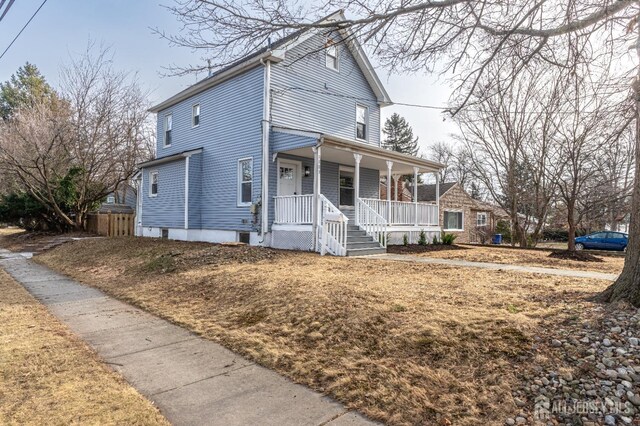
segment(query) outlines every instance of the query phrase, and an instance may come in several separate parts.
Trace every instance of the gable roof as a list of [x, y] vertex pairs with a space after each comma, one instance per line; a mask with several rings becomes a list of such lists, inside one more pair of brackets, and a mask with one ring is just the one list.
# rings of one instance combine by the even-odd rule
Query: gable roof
[[[436, 184], [417, 184], [418, 196], [418, 201], [436, 201]], [[457, 182], [449, 182], [447, 183], [440, 183], [439, 187], [440, 191], [440, 198], [453, 187], [459, 183]], [[411, 184], [410, 189], [413, 195], [413, 187]]]
[[[296, 31], [272, 43], [268, 46], [260, 49], [217, 71], [195, 84], [185, 89], [166, 100], [150, 108], [149, 112], [156, 113], [201, 92], [260, 64], [266, 59], [277, 63], [283, 61], [285, 53], [321, 30], [310, 28]], [[392, 105], [391, 100], [360, 44], [348, 28], [336, 28], [346, 42], [344, 43], [350, 51], [381, 106]], [[321, 19], [315, 23], [339, 22], [346, 19], [344, 12], [340, 10]]]

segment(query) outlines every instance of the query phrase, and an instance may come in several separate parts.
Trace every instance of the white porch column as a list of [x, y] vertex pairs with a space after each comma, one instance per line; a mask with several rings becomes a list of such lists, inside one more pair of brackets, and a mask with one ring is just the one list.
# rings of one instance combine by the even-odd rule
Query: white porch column
[[392, 170], [393, 162], [389, 160], [386, 161], [387, 167], [387, 223], [391, 223], [391, 195], [392, 175]]
[[398, 184], [399, 180], [402, 175], [398, 174], [394, 174], [393, 176], [394, 182], [394, 200], [397, 201], [398, 201]]
[[360, 195], [360, 163], [362, 158], [362, 154], [354, 153], [355, 166], [354, 175], [354, 186], [355, 198], [354, 202], [355, 208], [355, 225], [359, 225], [360, 221], [359, 220], [359, 213], [358, 202]]
[[418, 176], [419, 168], [417, 167], [413, 167], [414, 172], [413, 187], [413, 197], [415, 213], [415, 226], [419, 226], [418, 215], [418, 186], [417, 188], [418, 182]]
[[321, 161], [321, 147], [314, 147], [312, 148], [314, 155], [314, 169], [313, 194], [314, 194], [312, 206], [312, 238], [314, 250], [318, 250], [318, 225], [320, 218], [320, 185], [320, 173], [321, 169], [320, 165]]

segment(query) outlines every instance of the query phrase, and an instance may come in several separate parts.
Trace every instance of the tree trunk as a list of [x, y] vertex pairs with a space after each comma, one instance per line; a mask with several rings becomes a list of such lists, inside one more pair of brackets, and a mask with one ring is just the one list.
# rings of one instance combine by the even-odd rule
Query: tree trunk
[[567, 209], [568, 233], [568, 246], [567, 250], [570, 252], [576, 252], [575, 246], [576, 226], [575, 221], [573, 201], [567, 204]]
[[[623, 271], [615, 282], [600, 295], [601, 299], [608, 302], [623, 301], [627, 301], [636, 307], [640, 307], [640, 65], [633, 85], [636, 107], [635, 163], [633, 191], [632, 196], [632, 208], [630, 214], [630, 221], [629, 238]], [[636, 53], [639, 60], [640, 57], [640, 15], [637, 15], [635, 24], [638, 37], [638, 41], [636, 44]]]

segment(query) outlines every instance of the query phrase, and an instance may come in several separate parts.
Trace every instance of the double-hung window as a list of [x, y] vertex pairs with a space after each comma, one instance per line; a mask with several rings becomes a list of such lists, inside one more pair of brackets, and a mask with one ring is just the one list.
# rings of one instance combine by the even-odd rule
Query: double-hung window
[[336, 44], [331, 40], [327, 41], [326, 54], [326, 67], [338, 71], [339, 62], [338, 51]]
[[487, 224], [487, 213], [485, 212], [478, 212], [477, 215], [477, 220], [476, 225], [479, 227], [488, 225]]
[[157, 171], [154, 171], [150, 173], [150, 178], [149, 193], [150, 197], [156, 197], [158, 193], [158, 189], [159, 175]]
[[459, 211], [444, 211], [444, 218], [443, 229], [446, 230], [456, 231], [460, 231], [464, 230], [463, 225], [463, 212]]
[[165, 116], [164, 128], [164, 147], [168, 147], [171, 146], [172, 140], [172, 114], [169, 114]]
[[200, 104], [197, 104], [192, 107], [192, 127], [198, 127], [200, 123]]
[[237, 202], [238, 206], [246, 206], [251, 204], [252, 200], [253, 167], [253, 162], [252, 158], [247, 158], [238, 160], [238, 198]]
[[368, 112], [367, 107], [360, 105], [356, 105], [356, 139], [365, 140], [367, 139], [368, 116]]

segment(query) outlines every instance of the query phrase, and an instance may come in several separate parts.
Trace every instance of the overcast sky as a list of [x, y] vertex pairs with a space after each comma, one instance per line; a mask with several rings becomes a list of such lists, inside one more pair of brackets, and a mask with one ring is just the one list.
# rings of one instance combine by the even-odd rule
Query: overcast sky
[[[49, 0], [14, 44], [0, 61], [0, 81], [5, 81], [26, 61], [36, 64], [51, 84], [57, 86], [60, 65], [85, 50], [90, 39], [111, 47], [115, 55], [116, 68], [138, 73], [142, 84], [151, 91], [152, 104], [163, 100], [197, 81], [196, 76], [180, 77], [161, 77], [162, 67], [172, 63], [184, 64], [197, 62], [199, 56], [189, 50], [170, 46], [151, 31], [149, 27], [157, 27], [168, 32], [178, 32], [178, 24], [173, 16], [163, 8], [157, 0]], [[377, 68], [378, 73], [393, 101], [405, 103], [445, 106], [450, 92], [447, 85], [435, 77], [426, 75], [389, 75], [385, 69]], [[413, 107], [393, 106], [383, 109], [383, 120], [394, 112], [401, 114], [409, 121], [420, 140], [422, 153], [426, 153], [426, 147], [435, 141], [443, 140], [451, 141], [450, 133], [455, 132], [456, 128], [449, 120], [445, 121], [438, 111]], [[21, 0], [15, 2], [0, 24], [0, 53], [5, 49], [43, 0]]]

